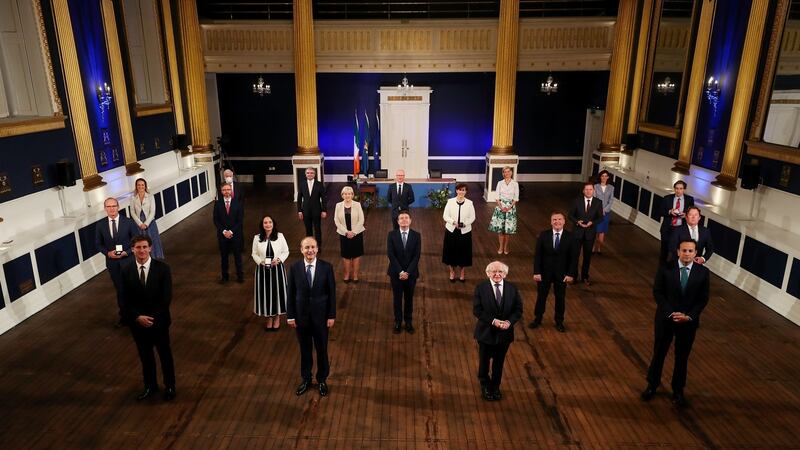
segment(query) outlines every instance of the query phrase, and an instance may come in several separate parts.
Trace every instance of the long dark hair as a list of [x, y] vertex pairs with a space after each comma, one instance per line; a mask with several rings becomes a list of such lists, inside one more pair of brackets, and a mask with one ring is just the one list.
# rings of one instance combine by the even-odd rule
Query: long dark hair
[[263, 223], [264, 219], [268, 217], [272, 220], [273, 224], [273, 229], [270, 235], [269, 240], [276, 241], [278, 237], [278, 228], [277, 223], [272, 215], [266, 214], [261, 219], [258, 226], [259, 228], [259, 242], [264, 242], [266, 239], [266, 232], [263, 227]]

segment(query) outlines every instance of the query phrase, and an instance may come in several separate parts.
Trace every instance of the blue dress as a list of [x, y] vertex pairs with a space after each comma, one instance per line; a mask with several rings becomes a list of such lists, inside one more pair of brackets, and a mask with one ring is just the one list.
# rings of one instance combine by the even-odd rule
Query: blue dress
[[[151, 257], [162, 260], [164, 259], [164, 254], [162, 244], [161, 244], [159, 232], [156, 223], [155, 218], [144, 231], [140, 229], [140, 234], [149, 236], [152, 240], [151, 251]], [[143, 223], [146, 219], [144, 211], [140, 211], [140, 219]]]

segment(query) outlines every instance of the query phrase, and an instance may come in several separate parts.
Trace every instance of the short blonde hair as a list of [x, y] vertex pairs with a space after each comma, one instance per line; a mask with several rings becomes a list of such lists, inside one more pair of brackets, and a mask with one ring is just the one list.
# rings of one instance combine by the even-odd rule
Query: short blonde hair
[[341, 190], [340, 194], [343, 198], [346, 192], [349, 192], [354, 195], [354, 191], [352, 187], [350, 186], [344, 186]]

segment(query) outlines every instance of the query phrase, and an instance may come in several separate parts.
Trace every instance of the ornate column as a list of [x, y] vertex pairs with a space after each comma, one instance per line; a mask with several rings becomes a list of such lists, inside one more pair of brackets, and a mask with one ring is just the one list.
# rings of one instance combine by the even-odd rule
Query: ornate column
[[689, 174], [700, 106], [701, 99], [705, 83], [705, 70], [709, 49], [714, 13], [717, 0], [703, 1], [698, 27], [691, 72], [689, 81], [686, 104], [681, 132], [678, 160], [674, 163], [673, 171], [685, 174]]
[[495, 187], [498, 180], [502, 178], [502, 168], [506, 166], [512, 167], [516, 179], [519, 160], [513, 149], [513, 134], [515, 102], [516, 75], [518, 62], [519, 4], [518, 0], [501, 0], [498, 28], [496, 59], [495, 69], [496, 73], [492, 146], [486, 156], [486, 165], [484, 198], [488, 201], [494, 201], [496, 197]]
[[324, 157], [320, 152], [318, 145], [316, 86], [316, 63], [313, 19], [312, 0], [293, 0], [293, 47], [297, 117], [297, 146], [293, 161], [295, 192], [296, 199], [298, 177], [304, 177], [305, 168], [312, 167], [317, 170], [317, 179], [323, 182]]
[[183, 69], [185, 80], [187, 105], [193, 152], [198, 153], [210, 153], [212, 148], [209, 127], [205, 82], [203, 51], [201, 41], [201, 34], [196, 4], [196, 0], [178, 0], [178, 15], [180, 25]]
[[52, 0], [52, 4], [59, 44], [59, 50], [62, 62], [68, 100], [70, 121], [74, 136], [83, 184], [83, 190], [88, 191], [106, 185], [102, 177], [98, 174], [83, 88], [72, 25], [67, 0]]
[[641, 107], [642, 87], [647, 56], [648, 42], [654, 15], [654, 7], [655, 0], [644, 0], [642, 8], [638, 42], [636, 50], [635, 64], [630, 95], [630, 104], [626, 134], [638, 134], [639, 115]]
[[178, 68], [177, 53], [176, 48], [171, 9], [170, 0], [160, 0], [164, 25], [165, 47], [168, 63], [169, 82], [171, 89], [171, 100], [173, 105], [173, 109], [176, 129], [176, 134], [186, 134], [184, 118], [180, 79]]
[[737, 182], [746, 129], [754, 87], [753, 82], [756, 77], [756, 71], [762, 69], [759, 65], [760, 50], [764, 32], [765, 22], [769, 5], [769, 0], [753, 0], [739, 68], [730, 121], [723, 159], [721, 171], [712, 184], [730, 190], [735, 190]]
[[130, 176], [144, 171], [137, 161], [135, 146], [130, 115], [130, 106], [128, 101], [127, 90], [124, 72], [113, 4], [112, 0], [102, 0], [101, 7], [110, 71], [113, 96], [116, 104], [115, 111], [116, 111], [124, 157], [126, 164], [126, 175]]
[[636, 28], [637, 0], [620, 0], [615, 30], [614, 46], [612, 52], [611, 67], [603, 129], [601, 137], [601, 142], [598, 149], [601, 154], [619, 152], [621, 148], [625, 103], [627, 96], [629, 76]]

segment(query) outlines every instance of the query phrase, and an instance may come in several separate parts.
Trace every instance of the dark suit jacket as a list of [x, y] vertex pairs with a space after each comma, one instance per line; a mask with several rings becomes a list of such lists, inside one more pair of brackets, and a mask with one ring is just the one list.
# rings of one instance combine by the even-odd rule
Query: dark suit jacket
[[544, 277], [552, 277], [559, 281], [563, 280], [564, 276], [568, 275], [572, 277], [576, 277], [577, 271], [577, 262], [580, 249], [573, 235], [565, 229], [561, 232], [559, 247], [556, 251], [553, 246], [553, 228], [540, 232], [537, 241], [535, 250], [533, 274], [540, 274]]
[[681, 312], [691, 317], [694, 324], [699, 326], [700, 316], [709, 299], [709, 270], [704, 266], [697, 264], [693, 264], [689, 276], [685, 293], [681, 291], [680, 282], [679, 262], [675, 261], [659, 268], [653, 286], [653, 294], [657, 305], [656, 320], [667, 320], [668, 316], [674, 312]]
[[305, 326], [326, 327], [327, 319], [336, 319], [336, 303], [335, 278], [331, 263], [317, 259], [313, 286], [309, 287], [305, 273], [305, 260], [304, 258], [291, 265], [288, 280], [287, 319], [295, 319], [298, 326]]
[[[574, 226], [574, 235], [576, 239], [586, 239], [590, 240], [595, 238], [596, 232], [596, 226], [603, 216], [603, 207], [602, 200], [594, 197], [591, 202], [591, 206], [588, 212], [585, 211], [585, 199], [582, 195], [574, 201], [569, 213], [569, 218]], [[592, 226], [588, 228], [584, 228], [577, 225], [578, 220], [581, 220], [585, 223], [592, 221]]]
[[389, 265], [386, 273], [393, 278], [397, 278], [402, 271], [408, 272], [410, 280], [417, 279], [419, 275], [418, 266], [421, 253], [421, 234], [409, 228], [407, 239], [406, 248], [403, 247], [401, 232], [399, 229], [388, 232], [387, 238], [387, 255], [389, 259]]
[[[243, 205], [245, 201], [244, 185], [241, 183], [235, 181], [233, 184], [233, 200], [239, 202]], [[218, 197], [222, 197], [221, 193]]]
[[[710, 259], [714, 251], [714, 246], [710, 231], [705, 227], [698, 224], [697, 256], [703, 257], [707, 261]], [[683, 240], [691, 239], [691, 238], [688, 226], [685, 222], [684, 224], [672, 231], [668, 257], [668, 261], [677, 260], [676, 250], [679, 243]]]
[[97, 222], [95, 229], [95, 239], [96, 249], [104, 254], [106, 261], [106, 266], [116, 264], [128, 258], [118, 259], [112, 259], [107, 256], [108, 252], [115, 249], [116, 245], [122, 245], [123, 249], [129, 256], [133, 254], [130, 247], [132, 238], [138, 234], [139, 229], [133, 220], [118, 214], [118, 220], [117, 227], [118, 233], [112, 240], [108, 224], [108, 218], [106, 217]]
[[[496, 301], [493, 284], [490, 279], [477, 284], [474, 292], [473, 305], [473, 314], [478, 319], [474, 331], [474, 337], [480, 343], [492, 345], [511, 343], [514, 339], [514, 324], [522, 318], [523, 310], [522, 301], [518, 291], [514, 285], [505, 280], [503, 284], [503, 299], [499, 307]], [[509, 320], [512, 326], [506, 331], [491, 325], [494, 319]]]
[[213, 215], [213, 219], [217, 232], [217, 237], [219, 241], [227, 240], [222, 233], [225, 229], [233, 232], [233, 236], [230, 240], [238, 245], [243, 245], [243, 228], [244, 208], [240, 202], [232, 200], [230, 204], [230, 213], [226, 212], [225, 203], [224, 198], [220, 198], [214, 205]]
[[125, 300], [123, 311], [123, 318], [132, 324], [139, 315], [150, 316], [154, 318], [154, 326], [171, 325], [170, 307], [172, 292], [171, 270], [167, 264], [161, 261], [151, 258], [151, 263], [147, 278], [146, 285], [141, 284], [135, 259], [124, 265], [122, 269], [123, 285], [123, 293]]
[[392, 217], [396, 218], [400, 210], [408, 210], [409, 206], [414, 203], [415, 197], [412, 186], [408, 183], [403, 182], [403, 188], [402, 195], [398, 195], [397, 191], [398, 189], [398, 184], [394, 183], [389, 186], [387, 195], [387, 199], [392, 209]]
[[[668, 213], [672, 209], [675, 198], [675, 194], [669, 194], [663, 198], [659, 210], [659, 215], [663, 218], [660, 229], [661, 235], [669, 238], [669, 233], [671, 229], [671, 224], [673, 216]], [[684, 193], [683, 198], [685, 202], [682, 206], [682, 210], [685, 212], [689, 207], [694, 206], [694, 198]], [[685, 220], [681, 221], [685, 223]]]
[[316, 180], [314, 181], [311, 192], [308, 191], [307, 179], [304, 178], [298, 182], [297, 207], [297, 211], [301, 212], [305, 215], [319, 215], [323, 212], [327, 212], [326, 207], [326, 200], [324, 184]]

